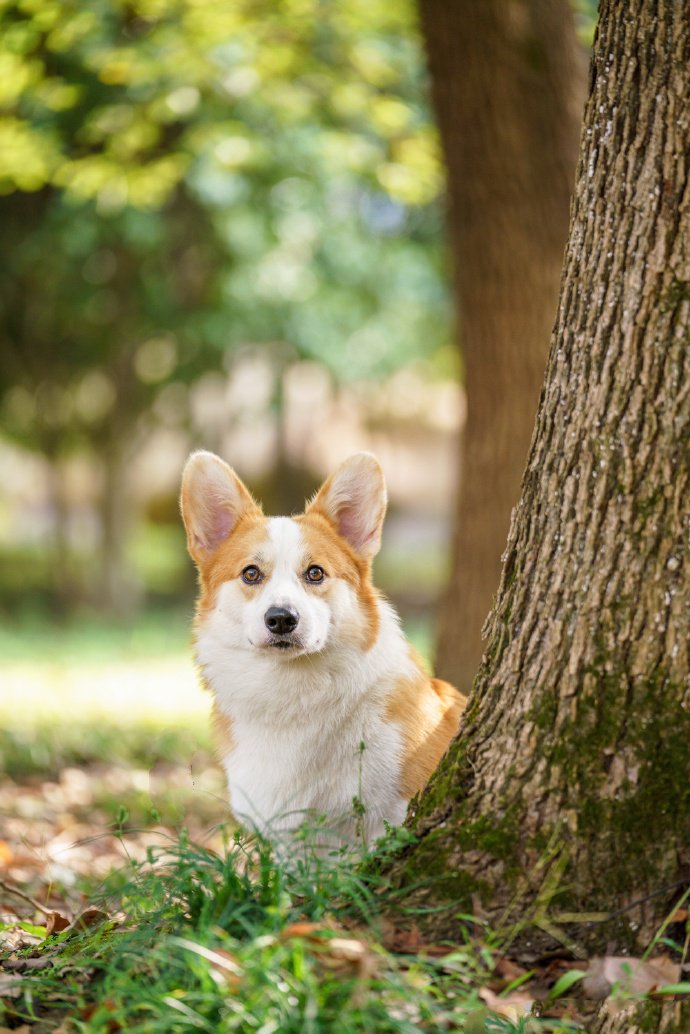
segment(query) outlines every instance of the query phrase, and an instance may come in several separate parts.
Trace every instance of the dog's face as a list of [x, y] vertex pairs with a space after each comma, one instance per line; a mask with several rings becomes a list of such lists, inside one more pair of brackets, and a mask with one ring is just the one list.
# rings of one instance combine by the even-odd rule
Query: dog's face
[[232, 469], [212, 453], [200, 452], [191, 455], [183, 475], [181, 504], [190, 553], [201, 573], [200, 621], [212, 625], [214, 637], [230, 649], [244, 649], [289, 660], [321, 652], [328, 647], [351, 643], [367, 648], [376, 636], [376, 605], [370, 578], [371, 559], [378, 551], [386, 504], [385, 482], [377, 461], [366, 452], [351, 457], [329, 478], [300, 517], [267, 518]]

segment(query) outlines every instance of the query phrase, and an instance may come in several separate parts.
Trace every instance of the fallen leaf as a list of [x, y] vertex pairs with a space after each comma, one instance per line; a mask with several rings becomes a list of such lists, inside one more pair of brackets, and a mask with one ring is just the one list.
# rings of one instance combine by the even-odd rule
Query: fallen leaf
[[11, 952], [36, 945], [41, 943], [44, 938], [28, 932], [18, 925], [7, 930], [0, 931], [0, 948]]
[[21, 959], [13, 952], [10, 956], [2, 960], [2, 966], [3, 968], [12, 972], [21, 972], [25, 967], [26, 959]]
[[75, 917], [73, 921], [65, 928], [71, 931], [81, 931], [94, 926], [111, 919], [109, 914], [95, 907], [89, 907]]
[[22, 973], [28, 970], [40, 970], [48, 967], [52, 965], [54, 960], [49, 956], [42, 956], [27, 958], [20, 958], [13, 954], [8, 958], [2, 961], [3, 968], [17, 974]]
[[485, 986], [479, 990], [479, 996], [492, 1011], [516, 1024], [521, 1018], [530, 1014], [534, 1000], [532, 996], [518, 990], [505, 995], [498, 995]]
[[638, 994], [648, 993], [663, 985], [676, 982], [680, 979], [681, 967], [665, 955], [647, 961], [635, 958], [621, 956], [606, 956], [592, 959], [582, 985], [585, 994], [592, 999], [599, 1000], [607, 998], [615, 984], [627, 992]]
[[283, 928], [279, 935], [281, 939], [286, 939], [292, 937], [297, 937], [312, 938], [315, 934], [319, 934], [326, 931], [327, 928], [322, 925], [315, 922], [307, 921], [299, 921], [289, 924]]
[[54, 933], [58, 933], [64, 930], [70, 926], [70, 920], [58, 911], [52, 911], [46, 914], [46, 938]]
[[21, 986], [22, 980], [21, 976], [9, 974], [0, 973], [0, 999], [5, 998], [18, 998], [21, 994]]
[[367, 953], [369, 949], [365, 943], [357, 939], [351, 938], [333, 937], [324, 944], [329, 954], [338, 959], [343, 959], [350, 962], [359, 962]]
[[38, 956], [40, 957], [29, 958], [25, 960], [26, 964], [25, 969], [37, 971], [47, 968], [53, 965], [53, 959], [48, 956]]
[[495, 965], [494, 974], [506, 984], [512, 983], [516, 980], [526, 978], [528, 971], [507, 957], [499, 958]]
[[395, 927], [392, 923], [382, 925], [382, 942], [386, 950], [399, 954], [417, 954], [425, 947], [418, 927], [414, 924], [408, 929]]
[[[116, 1006], [114, 1002], [107, 998], [105, 1001], [86, 1006], [81, 1013], [81, 1018], [88, 1022], [96, 1012], [103, 1010], [109, 1013], [116, 1011]], [[106, 1034], [115, 1034], [123, 1028], [116, 1019], [109, 1019], [105, 1026]], [[100, 1026], [99, 1029], [104, 1029]]]

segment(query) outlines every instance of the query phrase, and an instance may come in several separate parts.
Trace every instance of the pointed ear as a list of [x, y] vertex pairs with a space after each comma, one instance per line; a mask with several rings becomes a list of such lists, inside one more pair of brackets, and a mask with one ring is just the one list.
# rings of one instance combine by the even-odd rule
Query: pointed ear
[[235, 472], [215, 454], [205, 451], [197, 451], [189, 457], [183, 472], [180, 504], [187, 535], [189, 552], [197, 565], [204, 563], [233, 531], [241, 517], [249, 513], [261, 514], [260, 508]]
[[345, 461], [323, 485], [307, 508], [307, 512], [319, 512], [335, 525], [338, 532], [358, 554], [371, 560], [379, 551], [381, 542], [381, 532], [387, 505], [386, 487], [382, 469], [374, 456], [369, 453], [362, 452], [356, 454]]

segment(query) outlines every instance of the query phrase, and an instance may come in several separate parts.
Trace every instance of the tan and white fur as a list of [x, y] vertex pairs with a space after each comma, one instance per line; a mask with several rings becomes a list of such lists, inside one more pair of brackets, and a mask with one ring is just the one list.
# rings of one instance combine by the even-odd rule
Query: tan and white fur
[[298, 517], [266, 517], [235, 472], [214, 454], [202, 451], [192, 454], [183, 473], [181, 504], [190, 553], [199, 570], [200, 589], [195, 626], [196, 657], [205, 683], [213, 694], [220, 758], [226, 771], [232, 810], [237, 818], [268, 835], [297, 827], [309, 816], [322, 816], [341, 841], [372, 840], [384, 833], [384, 824], [402, 824], [410, 798], [425, 785], [456, 732], [466, 699], [449, 684], [429, 677], [405, 639], [393, 608], [371, 585], [371, 563], [379, 548], [387, 501], [383, 472], [373, 455], [360, 453], [343, 462]]

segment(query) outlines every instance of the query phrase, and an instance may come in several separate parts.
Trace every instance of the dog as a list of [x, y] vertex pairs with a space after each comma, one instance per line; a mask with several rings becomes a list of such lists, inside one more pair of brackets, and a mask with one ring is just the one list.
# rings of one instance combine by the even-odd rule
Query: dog
[[200, 590], [194, 626], [195, 655], [204, 684], [212, 692], [219, 755], [226, 772], [233, 816], [268, 837], [298, 828], [308, 817], [320, 818], [341, 844], [369, 843], [384, 834], [386, 826], [402, 825], [410, 799], [426, 784], [457, 731], [466, 699], [449, 683], [430, 677], [403, 636], [395, 610], [372, 585], [370, 564], [379, 550], [388, 497], [382, 470], [373, 454], [353, 454], [330, 476], [298, 517], [267, 517], [235, 472], [215, 454], [200, 450], [189, 457], [182, 477], [181, 508], [189, 551], [198, 569]]

